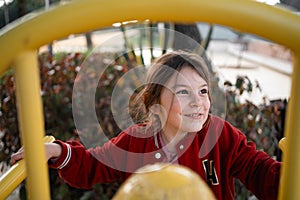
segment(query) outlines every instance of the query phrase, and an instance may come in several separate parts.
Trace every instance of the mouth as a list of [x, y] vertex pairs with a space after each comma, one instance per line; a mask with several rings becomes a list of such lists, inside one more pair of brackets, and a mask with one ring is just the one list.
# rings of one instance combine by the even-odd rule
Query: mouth
[[201, 118], [203, 115], [202, 113], [193, 113], [191, 114], [185, 114], [184, 116], [194, 119], [196, 119], [196, 120]]

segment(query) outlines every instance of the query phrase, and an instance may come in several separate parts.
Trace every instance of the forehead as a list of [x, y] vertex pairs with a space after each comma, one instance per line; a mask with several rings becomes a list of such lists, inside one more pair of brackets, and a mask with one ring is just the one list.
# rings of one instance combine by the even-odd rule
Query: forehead
[[169, 83], [173, 85], [176, 84], [184, 85], [197, 84], [201, 84], [206, 83], [206, 82], [196, 70], [196, 69], [193, 68], [189, 66], [185, 66], [178, 72], [174, 74], [169, 82]]

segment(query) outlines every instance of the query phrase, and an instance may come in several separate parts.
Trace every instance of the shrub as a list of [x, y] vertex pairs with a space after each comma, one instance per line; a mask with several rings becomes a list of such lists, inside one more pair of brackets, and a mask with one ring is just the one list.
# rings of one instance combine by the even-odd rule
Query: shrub
[[[39, 55], [39, 62], [42, 94], [46, 134], [50, 134], [61, 140], [68, 140], [70, 139], [79, 140], [72, 113], [72, 100], [73, 86], [77, 75], [82, 63], [87, 55], [80, 53], [65, 54], [61, 53], [53, 57], [46, 53]], [[276, 155], [280, 160], [280, 154], [278, 154], [277, 141], [282, 137], [284, 117], [286, 102], [280, 100], [268, 102], [268, 101], [258, 106], [248, 101], [244, 102], [240, 102], [240, 96], [244, 93], [251, 93], [255, 87], [245, 75], [237, 78], [236, 84], [225, 82], [226, 113], [219, 113], [234, 125], [242, 130], [250, 140], [255, 142], [258, 148], [265, 151], [272, 156]], [[90, 65], [97, 64], [108, 65], [107, 69], [99, 81], [101, 92], [97, 92], [95, 102], [97, 116], [107, 137], [110, 138], [118, 134], [120, 130], [113, 119], [112, 113], [110, 109], [110, 99], [111, 93], [119, 77], [131, 68], [137, 65], [137, 59], [133, 53], [124, 57], [120, 57], [110, 54], [110, 57], [115, 58], [107, 62], [102, 54], [94, 54], [88, 57]], [[0, 92], [1, 96], [0, 107], [0, 158], [2, 162], [8, 163], [11, 153], [19, 149], [21, 144], [19, 135], [15, 93], [13, 71], [10, 70], [1, 77], [0, 82]], [[55, 170], [50, 170], [51, 194], [53, 199], [89, 199], [110, 199], [118, 188], [120, 183], [116, 182], [108, 184], [98, 184], [94, 186], [93, 190], [88, 191], [75, 189], [70, 187], [59, 178]], [[236, 185], [238, 198], [248, 196], [251, 194], [238, 183]], [[89, 137], [94, 137], [98, 144], [97, 134], [90, 134]], [[221, 94], [216, 101], [224, 101]], [[90, 76], [94, 76], [97, 71], [91, 71]], [[214, 83], [213, 85], [219, 92], [218, 84]], [[88, 90], [91, 88], [82, 88], [82, 91]], [[79, 79], [84, 77], [77, 77]]]

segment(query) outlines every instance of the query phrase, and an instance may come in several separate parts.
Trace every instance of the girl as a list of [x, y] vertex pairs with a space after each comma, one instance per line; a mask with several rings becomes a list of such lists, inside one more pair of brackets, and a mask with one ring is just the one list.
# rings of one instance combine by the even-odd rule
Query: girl
[[[277, 199], [280, 169], [281, 163], [274, 160], [265, 153], [256, 149], [254, 144], [246, 141], [245, 135], [229, 123], [220, 118], [209, 113], [211, 103], [209, 74], [205, 63], [202, 58], [195, 54], [181, 51], [175, 51], [162, 55], [150, 68], [147, 75], [147, 83], [137, 96], [133, 106], [136, 119], [139, 123], [130, 127], [100, 147], [86, 150], [80, 143], [73, 141], [63, 142], [58, 140], [51, 144], [46, 144], [46, 150], [49, 166], [57, 169], [61, 177], [71, 186], [81, 188], [90, 188], [96, 183], [104, 183], [119, 179], [123, 181], [139, 168], [145, 165], [160, 162], [165, 162], [187, 166], [196, 172], [205, 180], [214, 193], [217, 199], [234, 199], [234, 178], [237, 178], [260, 199]], [[12, 164], [24, 157], [24, 153], [22, 149], [11, 157]]]

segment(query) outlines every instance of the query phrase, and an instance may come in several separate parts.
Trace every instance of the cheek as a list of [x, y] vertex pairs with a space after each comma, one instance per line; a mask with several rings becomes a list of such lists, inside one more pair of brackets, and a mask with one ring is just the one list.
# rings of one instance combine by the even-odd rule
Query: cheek
[[205, 102], [205, 107], [208, 109], [210, 109], [211, 103], [208, 97], [207, 100]]
[[160, 103], [160, 104], [165, 111], [166, 111], [170, 110], [171, 106], [172, 100], [169, 95], [163, 94], [162, 96], [161, 94]]
[[167, 89], [163, 89], [160, 97], [160, 101], [161, 107], [162, 105], [164, 109], [167, 113], [175, 106], [173, 106], [175, 102], [177, 104], [178, 101], [177, 100], [174, 96], [174, 95], [171, 91]]
[[161, 121], [164, 121], [169, 118], [168, 117], [169, 113], [172, 112], [173, 108], [173, 101], [172, 99], [173, 97], [174, 96], [169, 93], [170, 92], [164, 91], [161, 96], [160, 101], [160, 107], [159, 114]]
[[172, 103], [171, 108], [169, 113], [172, 114], [172, 113], [175, 114], [180, 114], [185, 106], [182, 102], [180, 102], [175, 98], [174, 98]]

